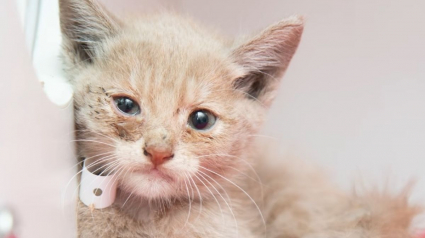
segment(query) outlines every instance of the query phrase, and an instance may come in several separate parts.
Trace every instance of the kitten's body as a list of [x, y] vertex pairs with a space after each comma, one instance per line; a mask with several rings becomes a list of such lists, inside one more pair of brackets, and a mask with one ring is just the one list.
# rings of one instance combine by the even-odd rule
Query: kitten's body
[[[128, 193], [118, 197], [118, 201], [113, 207], [100, 210], [91, 210], [80, 202], [78, 212], [79, 237], [120, 237], [124, 238], [141, 237], [182, 237], [223, 238], [233, 237], [304, 238], [409, 238], [414, 237], [410, 226], [413, 217], [419, 213], [419, 207], [409, 206], [407, 193], [396, 195], [383, 191], [366, 191], [362, 194], [348, 194], [341, 191], [320, 172], [310, 165], [299, 161], [288, 160], [283, 162], [281, 157], [275, 158], [269, 154], [268, 158], [261, 158], [270, 162], [281, 161], [273, 172], [269, 163], [265, 166], [256, 166], [256, 174], [249, 170], [243, 175], [233, 181], [239, 185], [253, 198], [260, 208], [266, 223], [266, 230], [257, 209], [249, 198], [240, 190], [229, 184], [221, 183], [229, 195], [233, 216], [223, 199], [216, 192], [217, 201], [211, 197], [202, 199], [202, 209], [200, 201], [192, 201], [190, 209], [187, 201], [171, 203], [164, 209], [163, 204], [150, 204], [146, 201], [128, 199]], [[262, 187], [258, 181], [257, 174], [262, 181]], [[238, 228], [234, 226], [236, 218]], [[190, 219], [187, 218], [190, 210]], [[228, 198], [223, 194], [224, 199]]]
[[[284, 162], [277, 156], [269, 155], [264, 147], [256, 147], [254, 140], [268, 106], [274, 97], [279, 80], [283, 75], [299, 43], [303, 27], [303, 19], [295, 17], [277, 23], [251, 39], [239, 42], [226, 40], [188, 20], [174, 15], [158, 15], [134, 21], [123, 22], [116, 19], [91, 0], [61, 0], [61, 25], [64, 36], [64, 57], [66, 69], [74, 86], [78, 146], [80, 156], [105, 166], [106, 173], [115, 172], [120, 185], [117, 200], [112, 207], [94, 211], [80, 203], [78, 207], [78, 231], [80, 237], [284, 237], [290, 238], [313, 237], [408, 237], [408, 226], [417, 209], [408, 206], [405, 195], [393, 198], [387, 194], [359, 197], [344, 194], [333, 186], [317, 172], [293, 161]], [[217, 117], [207, 130], [196, 129], [190, 124], [193, 113], [202, 111]], [[133, 114], [126, 114], [117, 107], [117, 97], [130, 99], [141, 109]]]

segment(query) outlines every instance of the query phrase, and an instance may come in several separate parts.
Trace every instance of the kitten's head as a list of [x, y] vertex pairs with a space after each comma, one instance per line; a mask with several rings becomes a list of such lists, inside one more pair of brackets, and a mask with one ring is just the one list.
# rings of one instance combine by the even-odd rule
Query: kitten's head
[[208, 184], [205, 180], [229, 177], [246, 165], [242, 158], [261, 123], [267, 108], [273, 99], [279, 81], [286, 69], [299, 43], [303, 28], [302, 19], [295, 17], [279, 22], [251, 39], [239, 42], [226, 40], [184, 18], [172, 15], [158, 15], [131, 21], [120, 21], [92, 0], [60, 0], [65, 65], [75, 89], [75, 104], [80, 154], [88, 160], [99, 162], [106, 171], [114, 172], [120, 180], [121, 188], [147, 198], [165, 198], [187, 196], [187, 186]]

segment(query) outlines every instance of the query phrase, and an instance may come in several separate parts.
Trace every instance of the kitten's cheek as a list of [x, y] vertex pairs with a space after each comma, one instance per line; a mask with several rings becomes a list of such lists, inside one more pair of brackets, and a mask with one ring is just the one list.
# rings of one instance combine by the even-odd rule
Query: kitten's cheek
[[169, 174], [174, 177], [179, 181], [185, 179], [185, 175], [192, 175], [197, 173], [199, 166], [199, 161], [200, 160], [196, 159], [196, 156], [184, 156], [180, 155], [175, 157], [175, 159], [166, 164], [164, 164], [164, 167]]

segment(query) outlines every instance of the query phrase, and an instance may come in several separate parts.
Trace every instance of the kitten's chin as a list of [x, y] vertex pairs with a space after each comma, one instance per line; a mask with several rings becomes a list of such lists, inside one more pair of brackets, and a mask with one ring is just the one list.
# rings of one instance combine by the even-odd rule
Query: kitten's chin
[[137, 196], [144, 197], [150, 199], [176, 197], [179, 190], [175, 180], [169, 175], [165, 174], [165, 173], [155, 169], [152, 170], [140, 172], [136, 171], [129, 174], [121, 181], [123, 189], [130, 193], [132, 193]]

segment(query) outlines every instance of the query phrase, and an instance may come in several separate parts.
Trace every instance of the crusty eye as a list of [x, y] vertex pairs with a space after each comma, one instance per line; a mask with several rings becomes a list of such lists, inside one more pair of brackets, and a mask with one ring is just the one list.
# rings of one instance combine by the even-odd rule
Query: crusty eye
[[117, 109], [124, 114], [133, 116], [139, 114], [140, 114], [140, 108], [138, 104], [133, 100], [127, 97], [114, 97], [114, 103]]
[[214, 125], [216, 121], [216, 116], [207, 110], [198, 110], [191, 113], [188, 120], [188, 123], [193, 129], [198, 130], [206, 130], [214, 126]]

